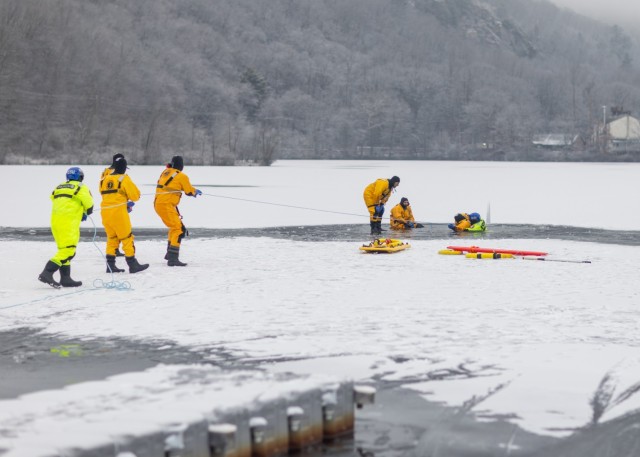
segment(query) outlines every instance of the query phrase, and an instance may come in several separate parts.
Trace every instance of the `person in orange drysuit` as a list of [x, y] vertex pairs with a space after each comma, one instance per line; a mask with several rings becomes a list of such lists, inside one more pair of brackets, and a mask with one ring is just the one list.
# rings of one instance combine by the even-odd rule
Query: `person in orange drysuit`
[[422, 224], [416, 222], [409, 202], [406, 197], [402, 197], [399, 204], [393, 207], [391, 211], [390, 224], [391, 229], [400, 230], [416, 228], [423, 228]]
[[103, 175], [100, 186], [100, 193], [102, 197], [101, 210], [102, 221], [107, 237], [106, 253], [107, 267], [107, 273], [125, 271], [116, 266], [116, 251], [121, 242], [130, 273], [135, 273], [147, 269], [149, 265], [139, 263], [135, 256], [134, 236], [132, 232], [132, 227], [129, 214], [132, 210], [134, 203], [140, 199], [140, 192], [138, 188], [126, 173], [127, 167], [127, 161], [122, 157], [115, 160], [112, 173]]
[[190, 181], [187, 175], [182, 172], [184, 165], [182, 156], [174, 156], [160, 176], [156, 188], [156, 196], [154, 202], [154, 207], [156, 212], [160, 217], [165, 225], [169, 228], [168, 235], [168, 245], [165, 257], [168, 266], [186, 266], [187, 264], [179, 261], [179, 252], [182, 240], [184, 236], [188, 235], [188, 232], [181, 220], [182, 219], [178, 207], [183, 191], [186, 195], [196, 197], [203, 193], [191, 185]]
[[378, 179], [372, 183], [366, 186], [363, 195], [364, 201], [370, 216], [371, 235], [381, 234], [382, 230], [381, 226], [382, 216], [384, 212], [384, 205], [388, 200], [392, 191], [400, 184], [400, 177], [394, 176], [389, 179]]
[[470, 218], [467, 213], [459, 213], [454, 216], [454, 223], [447, 225], [450, 229], [457, 232], [461, 231], [465, 231], [467, 229], [471, 226]]
[[[102, 185], [102, 183], [105, 177], [112, 174], [115, 168], [117, 161], [121, 159], [125, 159], [124, 155], [120, 153], [116, 153], [112, 159], [112, 164], [108, 167], [103, 170], [100, 180], [99, 185], [99, 190]], [[118, 246], [115, 253], [116, 257], [121, 257], [125, 255], [120, 251]]]

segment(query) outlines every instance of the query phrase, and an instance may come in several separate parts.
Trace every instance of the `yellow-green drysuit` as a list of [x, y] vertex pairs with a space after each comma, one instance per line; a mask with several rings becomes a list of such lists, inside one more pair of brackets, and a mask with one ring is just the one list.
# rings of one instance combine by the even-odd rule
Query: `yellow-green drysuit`
[[56, 186], [50, 197], [52, 201], [51, 230], [59, 252], [49, 260], [60, 266], [69, 265], [71, 260], [75, 255], [80, 236], [80, 223], [84, 214], [90, 215], [93, 211], [94, 202], [89, 188], [80, 182], [71, 180]]
[[134, 236], [132, 232], [132, 228], [127, 205], [128, 201], [138, 201], [140, 198], [140, 191], [127, 174], [106, 174], [101, 181], [100, 189], [100, 193], [102, 197], [101, 208], [102, 221], [107, 237], [106, 255], [115, 256], [119, 244], [122, 243], [124, 253], [126, 257], [131, 257], [135, 256]]

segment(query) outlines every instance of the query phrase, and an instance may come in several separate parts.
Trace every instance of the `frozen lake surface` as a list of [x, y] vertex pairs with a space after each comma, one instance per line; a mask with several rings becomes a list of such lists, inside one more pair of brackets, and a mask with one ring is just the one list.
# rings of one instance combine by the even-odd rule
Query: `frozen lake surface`
[[[183, 269], [168, 268], [162, 259], [166, 246], [162, 225], [152, 209], [152, 189], [162, 167], [131, 167], [130, 174], [145, 195], [132, 212], [138, 259], [152, 265], [146, 272], [114, 278], [130, 282], [131, 290], [121, 291], [101, 287], [112, 278], [104, 273], [103, 238], [93, 244], [91, 220], [83, 224], [83, 237], [73, 264], [73, 277], [85, 281], [79, 290], [52, 290], [35, 279], [56, 247], [46, 232], [50, 208], [48, 194], [60, 181], [66, 167], [0, 167], [0, 178], [9, 183], [28, 173], [36, 183], [20, 210], [0, 222], [0, 249], [13, 253], [0, 266], [0, 331], [37, 330], [46, 335], [77, 340], [120, 339], [148, 344], [168, 341], [197, 353], [197, 363], [235, 363], [273, 372], [319, 373], [408, 388], [428, 400], [464, 410], [487, 423], [506, 420], [526, 431], [554, 437], [566, 436], [593, 420], [591, 400], [605, 380], [612, 399], [598, 419], [604, 422], [640, 408], [639, 395], [621, 395], [640, 381], [640, 322], [637, 257], [640, 252], [640, 209], [634, 188], [640, 168], [637, 164], [536, 164], [425, 162], [286, 162], [265, 168], [185, 167], [194, 185], [206, 192], [201, 199], [183, 198], [181, 213], [194, 236], [184, 241], [180, 257], [190, 265]], [[360, 254], [357, 247], [370, 238], [361, 191], [371, 180], [399, 175], [402, 183], [387, 208], [407, 195], [418, 219], [427, 223], [426, 229], [397, 236], [411, 242], [411, 250], [388, 256]], [[557, 260], [592, 260], [591, 264], [528, 262], [520, 259], [478, 260], [436, 254], [449, 244], [546, 251]], [[457, 211], [479, 211], [484, 217], [489, 209], [489, 232], [480, 236], [455, 236], [445, 226]], [[87, 184], [96, 183], [102, 167], [85, 167]], [[99, 212], [91, 219], [100, 228]]]

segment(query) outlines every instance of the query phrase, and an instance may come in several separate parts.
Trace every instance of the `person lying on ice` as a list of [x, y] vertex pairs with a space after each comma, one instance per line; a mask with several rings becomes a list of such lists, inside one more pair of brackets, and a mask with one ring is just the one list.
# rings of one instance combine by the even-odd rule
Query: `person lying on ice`
[[448, 227], [452, 230], [456, 232], [468, 231], [471, 232], [480, 232], [485, 231], [486, 227], [485, 221], [481, 217], [478, 213], [459, 213], [454, 216], [455, 224], [453, 223], [448, 224]]
[[370, 216], [371, 235], [382, 234], [381, 222], [384, 211], [384, 205], [388, 200], [392, 191], [400, 184], [400, 177], [394, 176], [389, 179], [378, 179], [365, 187], [363, 195], [364, 201]]
[[400, 230], [416, 228], [422, 228], [423, 224], [416, 223], [409, 201], [406, 197], [402, 197], [399, 204], [393, 207], [391, 211], [390, 222], [390, 229]]

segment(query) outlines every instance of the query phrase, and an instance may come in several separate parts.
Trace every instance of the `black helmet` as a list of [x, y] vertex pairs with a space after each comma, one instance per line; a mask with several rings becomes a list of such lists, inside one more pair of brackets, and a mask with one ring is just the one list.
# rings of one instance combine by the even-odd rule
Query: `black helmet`
[[[406, 197], [402, 197], [400, 201], [400, 203], [402, 206], [409, 206], [409, 201]], [[406, 202], [406, 205], [405, 204]]]
[[389, 183], [390, 187], [393, 187], [394, 183], [400, 183], [400, 178], [396, 176], [393, 176], [393, 177], [389, 179]]

